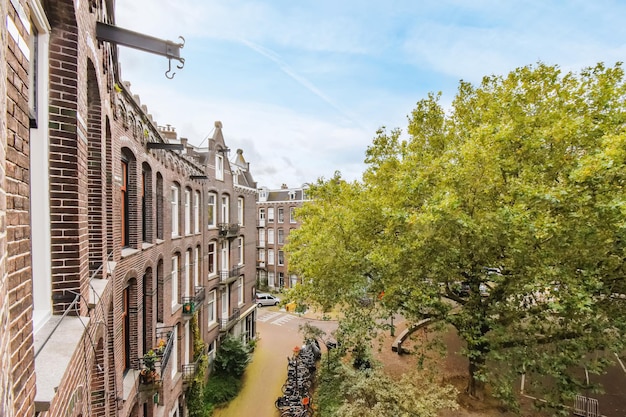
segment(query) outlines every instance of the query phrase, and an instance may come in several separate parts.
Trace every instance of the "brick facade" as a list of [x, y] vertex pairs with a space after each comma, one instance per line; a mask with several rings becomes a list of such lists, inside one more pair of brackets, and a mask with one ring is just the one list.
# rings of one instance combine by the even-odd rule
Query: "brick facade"
[[[0, 72], [0, 90], [8, 99], [2, 105], [0, 150], [0, 365], [9, 372], [0, 373], [0, 416], [26, 416], [146, 416], [180, 414], [185, 404], [183, 366], [193, 362], [193, 339], [188, 321], [192, 316], [185, 306], [191, 299], [205, 341], [214, 348], [227, 333], [248, 339], [255, 337], [255, 212], [256, 186], [239, 151], [236, 163], [228, 160], [220, 122], [207, 149], [196, 149], [181, 139], [184, 150], [153, 149], [147, 144], [179, 141], [172, 128], [159, 128], [126, 83], [119, 79], [116, 46], [96, 39], [95, 22], [113, 22], [113, 11], [105, 9], [110, 2], [21, 2], [2, 2], [2, 61], [7, 63]], [[159, 365], [159, 384], [149, 384], [143, 377], [144, 355], [163, 341], [167, 347]], [[207, 194], [217, 194], [230, 227], [208, 225]], [[208, 242], [213, 242], [225, 249], [212, 262], [222, 265], [218, 274], [209, 274]], [[211, 320], [205, 294], [212, 291], [229, 297], [215, 297], [215, 314]], [[216, 154], [223, 154], [223, 176], [217, 179]], [[43, 167], [31, 157], [30, 151], [47, 156]], [[35, 218], [45, 226], [30, 230]], [[30, 56], [41, 49], [46, 51], [35, 60]], [[29, 100], [31, 95], [44, 97], [43, 101]]]
[[307, 198], [306, 193], [306, 184], [301, 187], [291, 188], [284, 185], [279, 189], [270, 189], [266, 187], [259, 188], [258, 199], [256, 206], [256, 219], [259, 233], [257, 255], [257, 278], [261, 287], [276, 290], [291, 287], [300, 279], [289, 270], [287, 255], [283, 251], [283, 247], [287, 242], [290, 231], [298, 228], [301, 224], [296, 217], [292, 215], [294, 210], [300, 207]]

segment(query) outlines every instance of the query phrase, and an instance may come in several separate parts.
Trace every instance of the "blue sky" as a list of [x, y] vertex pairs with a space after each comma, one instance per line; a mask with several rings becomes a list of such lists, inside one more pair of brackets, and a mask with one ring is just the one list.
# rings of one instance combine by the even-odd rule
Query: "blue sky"
[[205, 138], [211, 135], [215, 120], [220, 120], [232, 157], [240, 147], [258, 183], [272, 188], [285, 184], [296, 187], [321, 177], [328, 178], [338, 169], [346, 179], [360, 179], [365, 151], [380, 126], [406, 128], [408, 114], [428, 92], [442, 92], [444, 105], [453, 100], [460, 79], [477, 84], [485, 74], [506, 74], [517, 67], [541, 62], [559, 65], [564, 71], [576, 71], [601, 61], [611, 65], [626, 58], [626, 1], [582, 0], [394, 0], [379, 1], [359, 0], [176, 0], [117, 0], [116, 25], [175, 42], [181, 35], [187, 40], [181, 54], [187, 62], [171, 81], [166, 78], [167, 60], [163, 57], [120, 47], [122, 75], [160, 126], [170, 124], [194, 145], [206, 145]]

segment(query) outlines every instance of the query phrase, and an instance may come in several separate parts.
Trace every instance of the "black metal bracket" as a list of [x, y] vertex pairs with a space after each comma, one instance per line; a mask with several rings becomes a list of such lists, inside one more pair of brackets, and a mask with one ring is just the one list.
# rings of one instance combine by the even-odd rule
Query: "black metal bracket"
[[159, 55], [164, 56], [168, 59], [168, 69], [165, 74], [168, 79], [172, 79], [176, 73], [172, 73], [171, 62], [172, 58], [180, 62], [176, 68], [183, 69], [186, 60], [180, 56], [180, 51], [184, 46], [185, 40], [182, 36], [178, 38], [182, 41], [179, 44], [168, 40], [164, 40], [154, 37], [114, 26], [101, 22], [96, 22], [96, 36], [98, 40], [105, 41]]
[[154, 149], [176, 150], [184, 150], [185, 148], [183, 144], [172, 143], [152, 142], [147, 142], [147, 150]]

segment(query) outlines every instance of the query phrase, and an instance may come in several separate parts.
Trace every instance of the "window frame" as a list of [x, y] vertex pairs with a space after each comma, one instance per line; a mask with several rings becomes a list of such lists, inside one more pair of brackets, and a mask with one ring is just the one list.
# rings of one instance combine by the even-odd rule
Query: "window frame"
[[187, 236], [191, 234], [191, 212], [192, 214], [191, 207], [191, 189], [185, 187], [184, 214], [184, 234]]
[[177, 184], [173, 184], [170, 188], [170, 201], [171, 211], [170, 209], [171, 217], [171, 234], [172, 238], [180, 237], [180, 186]]
[[209, 192], [207, 196], [207, 226], [209, 229], [217, 227], [217, 198], [218, 196], [216, 192]]
[[207, 273], [209, 278], [213, 277], [213, 276], [217, 275], [217, 245], [215, 241], [213, 241], [208, 243], [207, 250], [207, 261], [208, 269]]
[[224, 181], [224, 159], [223, 155], [217, 154], [215, 156], [215, 174], [216, 180]]

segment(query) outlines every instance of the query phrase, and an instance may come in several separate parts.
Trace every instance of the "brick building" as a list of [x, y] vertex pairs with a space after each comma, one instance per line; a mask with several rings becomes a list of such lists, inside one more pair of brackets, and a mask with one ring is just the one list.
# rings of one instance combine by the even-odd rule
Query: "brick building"
[[294, 214], [296, 209], [307, 199], [306, 195], [307, 185], [296, 188], [290, 188], [284, 183], [280, 189], [270, 189], [266, 187], [260, 187], [258, 191], [257, 214], [258, 235], [257, 240], [257, 279], [261, 286], [274, 290], [293, 287], [299, 281], [299, 277], [289, 271], [288, 260], [283, 250], [283, 246], [287, 241], [289, 234], [292, 230], [297, 229], [300, 225]]
[[256, 186], [240, 151], [231, 164], [219, 121], [207, 149], [201, 150], [188, 145], [171, 127], [159, 128], [119, 73], [116, 43], [102, 30], [101, 23], [115, 30], [114, 1], [69, 1], [12, 0], [1, 3], [2, 33], [0, 91], [6, 98], [0, 106], [0, 365], [4, 371], [0, 375], [0, 415], [8, 417], [37, 416], [183, 416], [185, 404], [185, 387], [196, 371], [193, 335], [198, 331], [212, 356], [223, 336], [230, 333], [248, 340], [255, 335], [254, 317], [256, 216], [255, 209]]

